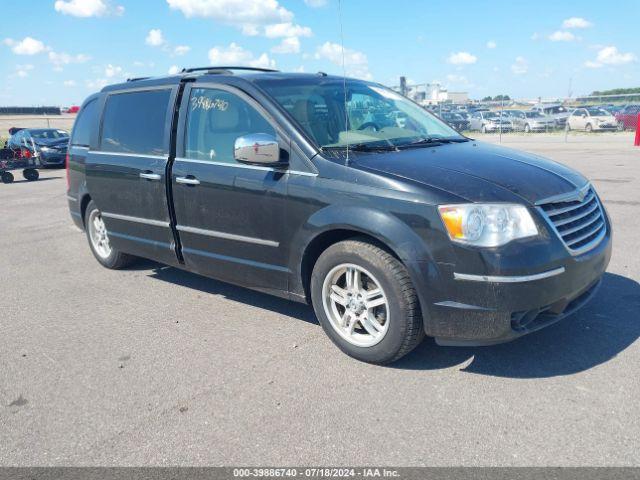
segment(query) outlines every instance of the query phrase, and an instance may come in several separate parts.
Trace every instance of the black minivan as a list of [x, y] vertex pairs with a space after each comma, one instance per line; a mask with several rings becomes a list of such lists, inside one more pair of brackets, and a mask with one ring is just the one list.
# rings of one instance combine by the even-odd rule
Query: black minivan
[[85, 230], [95, 258], [107, 268], [126, 268], [137, 256], [296, 301], [311, 303], [325, 332], [340, 349], [357, 359], [377, 363], [392, 362], [410, 351], [428, 334], [440, 345], [487, 345], [511, 340], [554, 323], [584, 305], [595, 292], [610, 259], [612, 231], [608, 215], [588, 179], [563, 165], [529, 154], [478, 142], [463, 136], [419, 106], [380, 84], [319, 74], [293, 74], [238, 67], [209, 67], [188, 70], [166, 78], [138, 79], [105, 88], [84, 102], [73, 129], [68, 158], [68, 201], [74, 223]]

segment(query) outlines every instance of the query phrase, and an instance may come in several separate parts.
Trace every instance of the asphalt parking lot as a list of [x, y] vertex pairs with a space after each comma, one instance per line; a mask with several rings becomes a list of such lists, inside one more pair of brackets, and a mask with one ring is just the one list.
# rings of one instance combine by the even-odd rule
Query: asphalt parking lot
[[148, 262], [121, 272], [103, 269], [92, 257], [83, 234], [73, 227], [66, 207], [64, 170], [44, 170], [41, 181], [0, 186], [0, 465], [439, 465], [573, 465], [640, 465], [640, 254], [640, 148], [632, 148], [630, 136], [613, 136], [566, 143], [510, 136], [507, 145], [545, 155], [579, 169], [592, 180], [604, 200], [615, 228], [614, 255], [597, 297], [574, 317], [509, 344], [482, 348], [443, 348], [427, 339], [416, 351], [390, 367], [362, 364], [341, 354], [323, 334], [310, 308]]

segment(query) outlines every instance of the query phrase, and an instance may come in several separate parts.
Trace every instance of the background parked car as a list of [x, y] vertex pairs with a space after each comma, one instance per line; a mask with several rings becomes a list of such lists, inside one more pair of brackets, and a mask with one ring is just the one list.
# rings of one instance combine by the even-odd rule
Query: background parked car
[[615, 117], [619, 128], [625, 130], [635, 130], [637, 127], [638, 119], [638, 115], [640, 112], [640, 105], [627, 105], [621, 110], [615, 114]]
[[595, 107], [587, 107], [575, 109], [567, 121], [567, 130], [583, 130], [589, 132], [593, 131], [616, 130], [618, 129], [616, 118], [607, 111], [601, 108]]
[[472, 130], [481, 131], [482, 133], [497, 132], [501, 131], [504, 132], [512, 131], [512, 124], [506, 117], [502, 117], [499, 113], [490, 111], [477, 111], [473, 113], [472, 112], [469, 123], [469, 129]]
[[469, 129], [469, 121], [463, 117], [460, 113], [448, 112], [443, 112], [441, 117], [445, 122], [458, 131], [463, 131]]
[[556, 124], [555, 120], [551, 117], [542, 114], [537, 111], [505, 110], [502, 114], [507, 116], [507, 119], [511, 121], [513, 129], [517, 131], [523, 131], [527, 133], [532, 132], [537, 132], [553, 130]]
[[570, 113], [568, 109], [562, 105], [557, 104], [553, 105], [549, 104], [538, 104], [531, 109], [531, 110], [550, 117], [554, 119], [556, 127], [560, 128], [564, 128]]
[[69, 133], [63, 130], [57, 129], [21, 129], [11, 135], [7, 142], [7, 147], [11, 149], [28, 150], [32, 156], [37, 156], [42, 167], [64, 167], [69, 139]]

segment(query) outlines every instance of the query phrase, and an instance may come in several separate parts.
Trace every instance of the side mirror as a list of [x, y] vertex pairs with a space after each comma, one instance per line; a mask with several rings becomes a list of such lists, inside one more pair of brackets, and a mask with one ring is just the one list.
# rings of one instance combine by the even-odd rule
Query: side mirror
[[586, 114], [582, 114], [582, 118], [587, 118], [587, 115]]
[[261, 133], [256, 133], [239, 137], [235, 140], [234, 147], [234, 157], [236, 161], [243, 163], [266, 165], [282, 164], [287, 162], [281, 161], [280, 148], [277, 140], [273, 135]]

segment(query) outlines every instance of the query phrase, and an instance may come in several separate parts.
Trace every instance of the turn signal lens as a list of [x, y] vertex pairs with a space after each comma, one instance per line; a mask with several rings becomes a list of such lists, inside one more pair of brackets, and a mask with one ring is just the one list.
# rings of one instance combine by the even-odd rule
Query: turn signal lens
[[460, 204], [438, 206], [440, 215], [451, 240], [456, 242], [483, 247], [497, 247], [516, 239], [529, 237], [537, 235], [538, 231], [534, 221], [528, 209], [524, 205], [506, 204]]
[[458, 209], [454, 207], [440, 207], [440, 214], [449, 234], [451, 238], [463, 238], [462, 223], [462, 212]]

